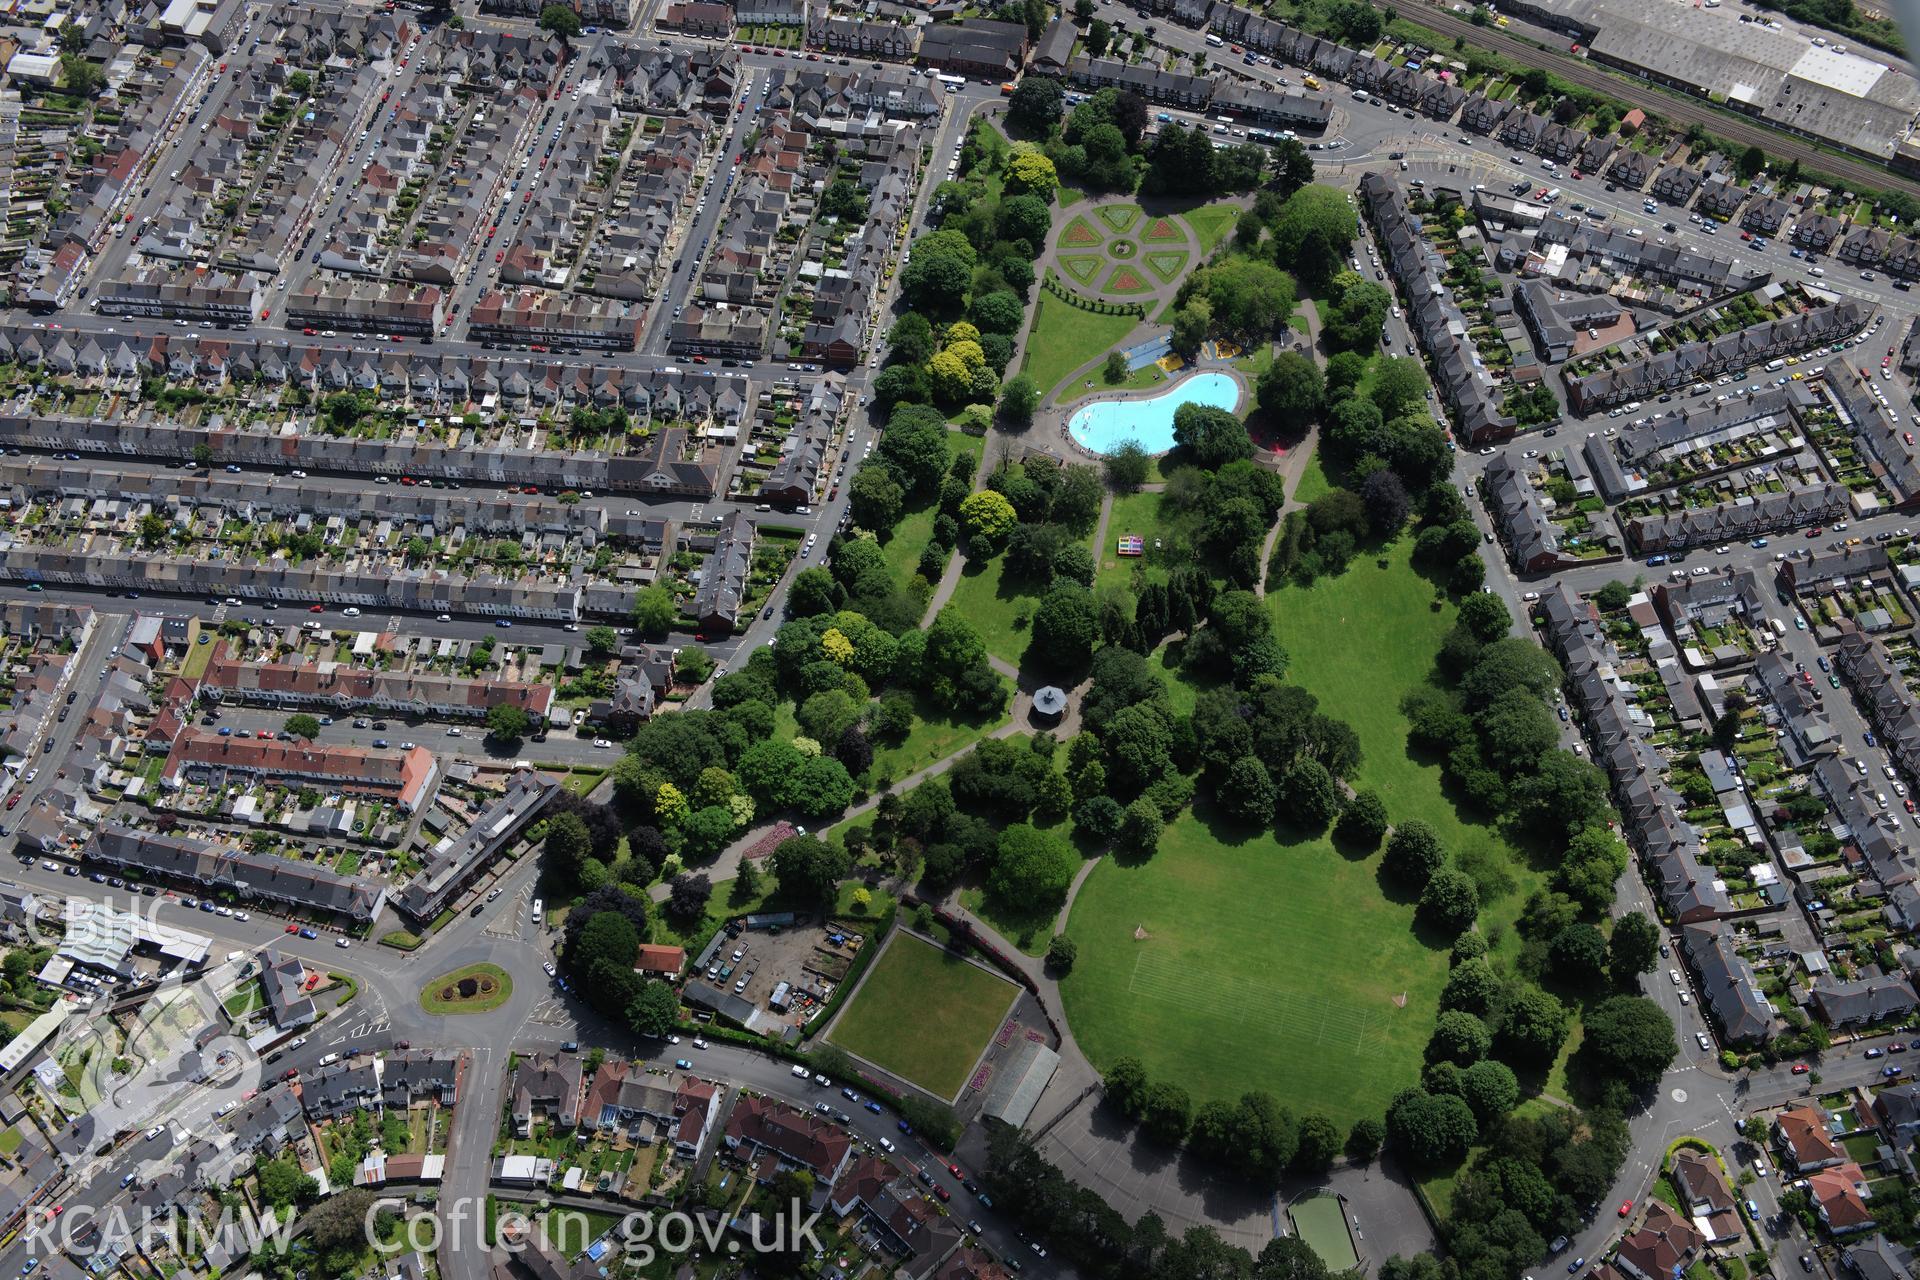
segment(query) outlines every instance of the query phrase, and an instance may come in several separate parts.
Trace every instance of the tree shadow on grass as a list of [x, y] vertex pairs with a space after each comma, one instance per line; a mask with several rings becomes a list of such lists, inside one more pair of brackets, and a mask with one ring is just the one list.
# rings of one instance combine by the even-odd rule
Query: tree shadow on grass
[[1387, 901], [1403, 906], [1415, 904], [1421, 895], [1422, 887], [1414, 885], [1391, 871], [1385, 857], [1375, 869], [1375, 883], [1382, 895]]
[[1107, 850], [1115, 865], [1125, 869], [1136, 869], [1149, 863], [1158, 854], [1142, 854], [1133, 850], [1125, 849], [1116, 844]]
[[1431, 950], [1439, 952], [1450, 952], [1461, 931], [1434, 923], [1416, 909], [1411, 928], [1414, 937]]
[[1058, 903], [1043, 907], [1026, 904], [1010, 904], [1003, 901], [982, 882], [976, 881], [975, 886], [982, 893], [978, 913], [982, 920], [1026, 952], [1052, 937], [1058, 911]]
[[1368, 842], [1341, 835], [1337, 821], [1329, 831], [1328, 838], [1335, 850], [1346, 860], [1352, 862], [1364, 862], [1380, 851], [1383, 841]]
[[1317, 843], [1330, 839], [1329, 827], [1324, 826], [1317, 828], [1294, 820], [1284, 813], [1276, 816], [1273, 830], [1276, 839], [1282, 846], [1290, 848]]
[[[1207, 831], [1210, 838], [1217, 844], [1231, 848], [1239, 848], [1260, 838], [1266, 834], [1265, 828], [1244, 823], [1230, 816], [1211, 800], [1196, 799], [1192, 807], [1193, 815]], [[1294, 837], [1281, 827], [1273, 832], [1282, 845], [1306, 842], [1312, 836]]]

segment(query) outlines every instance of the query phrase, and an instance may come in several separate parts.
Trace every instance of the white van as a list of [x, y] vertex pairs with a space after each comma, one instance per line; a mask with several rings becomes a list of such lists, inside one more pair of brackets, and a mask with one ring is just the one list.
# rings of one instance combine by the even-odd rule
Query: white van
[[1224, 43], [1223, 39], [1215, 34], [1210, 33], [1205, 36], [1205, 43], [1211, 47], [1222, 47]]
[[1769, 362], [1765, 367], [1768, 372], [1777, 372], [1785, 367], [1785, 363], [1783, 359], [1776, 359]]
[[330, 1053], [320, 1058], [317, 1064], [320, 1067], [324, 1067], [334, 1064], [340, 1060], [340, 1055], [337, 1053]]
[[227, 953], [225, 958], [227, 963], [234, 963], [245, 959], [247, 953], [243, 950], [234, 950]]
[[542, 924], [544, 907], [542, 899], [536, 898], [532, 902], [532, 920], [535, 925]]

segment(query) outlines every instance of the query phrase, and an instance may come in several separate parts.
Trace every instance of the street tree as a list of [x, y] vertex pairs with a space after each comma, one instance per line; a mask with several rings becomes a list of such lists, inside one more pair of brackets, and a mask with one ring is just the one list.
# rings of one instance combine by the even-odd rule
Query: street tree
[[1173, 432], [1175, 443], [1187, 452], [1196, 464], [1209, 472], [1231, 463], [1251, 456], [1252, 444], [1244, 424], [1229, 411], [1195, 403], [1183, 403], [1174, 412]]
[[1660, 935], [1659, 927], [1644, 913], [1635, 911], [1615, 920], [1607, 945], [1607, 966], [1609, 974], [1618, 985], [1627, 986], [1640, 974], [1651, 972], [1656, 965]]
[[[1046, 137], [1058, 124], [1063, 114], [1063, 91], [1059, 80], [1048, 76], [1027, 74], [1017, 84], [1008, 104], [1008, 121], [1019, 131], [1035, 137]], [[1081, 0], [1089, 11], [1082, 22], [1091, 19], [1094, 0]]]
[[999, 417], [1001, 421], [1015, 428], [1025, 427], [1031, 423], [1040, 395], [1031, 377], [1023, 373], [1008, 380], [1002, 386], [999, 407]]
[[1354, 1123], [1348, 1134], [1344, 1149], [1348, 1158], [1356, 1163], [1364, 1165], [1376, 1158], [1386, 1138], [1385, 1127], [1381, 1121], [1372, 1117], [1363, 1117]]
[[1583, 1019], [1584, 1036], [1579, 1055], [1596, 1079], [1619, 1082], [1636, 1093], [1654, 1086], [1679, 1053], [1671, 1018], [1659, 1005], [1646, 997], [1635, 995], [1613, 995], [1588, 1010]]
[[1462, 1098], [1452, 1095], [1433, 1095], [1417, 1088], [1404, 1091], [1395, 1098], [1388, 1111], [1386, 1127], [1394, 1148], [1417, 1169], [1438, 1168], [1459, 1159], [1478, 1136], [1478, 1125], [1469, 1106]]
[[1474, 1062], [1461, 1072], [1460, 1093], [1483, 1127], [1511, 1110], [1518, 1101], [1519, 1087], [1514, 1072], [1504, 1063], [1490, 1058]]
[[1448, 1009], [1439, 1014], [1427, 1050], [1427, 1060], [1449, 1062], [1463, 1067], [1484, 1058], [1492, 1048], [1492, 1036], [1484, 1022], [1473, 1014], [1457, 1009]]
[[887, 465], [866, 464], [860, 467], [848, 488], [849, 510], [854, 521], [860, 528], [883, 533], [892, 529], [898, 522], [903, 511], [904, 493]]
[[1245, 826], [1264, 827], [1272, 820], [1275, 806], [1275, 787], [1267, 767], [1256, 757], [1247, 754], [1232, 762], [1216, 793], [1221, 808], [1229, 817]]
[[672, 880], [666, 909], [668, 916], [683, 927], [696, 923], [703, 916], [712, 893], [712, 882], [705, 874], [683, 873]]
[[1280, 430], [1301, 431], [1318, 417], [1324, 393], [1324, 379], [1319, 367], [1310, 357], [1294, 351], [1283, 351], [1274, 357], [1272, 364], [1258, 379], [1256, 393], [1259, 406]]
[[506, 703], [499, 703], [488, 710], [486, 722], [489, 737], [501, 743], [510, 744], [518, 741], [526, 735], [531, 726], [531, 717], [523, 708]]
[[660, 980], [650, 980], [641, 987], [626, 1011], [630, 1026], [639, 1035], [655, 1038], [663, 1038], [671, 1032], [678, 1021], [679, 1013], [678, 999], [672, 987]]
[[1505, 1057], [1528, 1065], [1543, 1065], [1552, 1061], [1564, 1043], [1569, 1027], [1569, 1011], [1558, 999], [1536, 986], [1523, 984], [1507, 993], [1498, 1039]]
[[569, 6], [558, 4], [551, 4], [542, 8], [537, 19], [537, 26], [564, 41], [577, 37], [582, 33], [583, 23], [578, 13]]
[[1079, 584], [1063, 584], [1052, 587], [1033, 615], [1030, 654], [1043, 667], [1067, 670], [1081, 669], [1091, 658], [1099, 627], [1096, 606], [1091, 592]]
[[1277, 784], [1276, 808], [1283, 820], [1309, 832], [1323, 831], [1338, 813], [1340, 796], [1332, 775], [1318, 760], [1303, 756], [1288, 766]]

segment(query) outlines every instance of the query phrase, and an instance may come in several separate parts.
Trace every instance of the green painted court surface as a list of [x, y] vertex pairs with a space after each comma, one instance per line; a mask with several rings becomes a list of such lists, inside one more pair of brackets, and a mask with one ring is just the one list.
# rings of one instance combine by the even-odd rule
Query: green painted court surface
[[1345, 1220], [1343, 1210], [1337, 1198], [1330, 1193], [1295, 1202], [1288, 1210], [1299, 1238], [1313, 1250], [1332, 1272], [1345, 1272], [1358, 1266], [1358, 1260]]
[[901, 931], [873, 965], [853, 1001], [831, 1031], [832, 1042], [944, 1099], [952, 1098], [966, 1082], [975, 1063], [1011, 1009], [1018, 989], [1010, 982]]

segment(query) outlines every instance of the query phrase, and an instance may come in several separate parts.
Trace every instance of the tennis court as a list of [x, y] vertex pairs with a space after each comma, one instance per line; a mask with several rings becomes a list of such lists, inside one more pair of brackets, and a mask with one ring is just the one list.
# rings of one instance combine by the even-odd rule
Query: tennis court
[[1328, 1192], [1293, 1203], [1288, 1209], [1296, 1234], [1317, 1254], [1331, 1272], [1339, 1273], [1358, 1267], [1358, 1257], [1350, 1235], [1343, 1207], [1338, 1197]]

